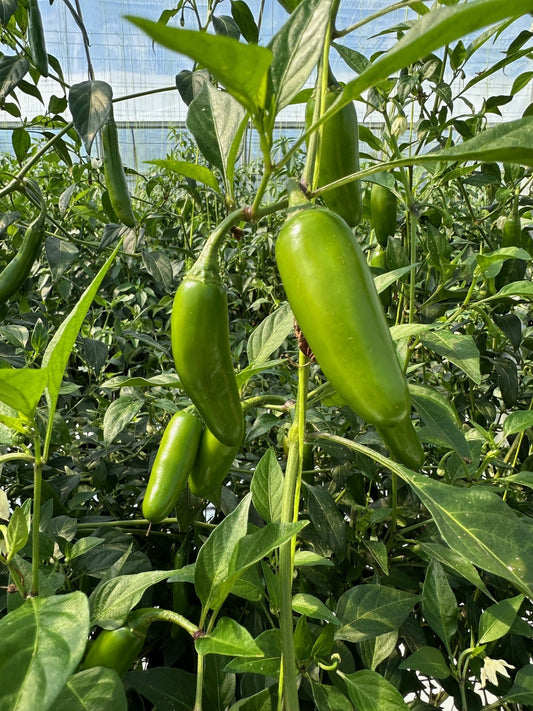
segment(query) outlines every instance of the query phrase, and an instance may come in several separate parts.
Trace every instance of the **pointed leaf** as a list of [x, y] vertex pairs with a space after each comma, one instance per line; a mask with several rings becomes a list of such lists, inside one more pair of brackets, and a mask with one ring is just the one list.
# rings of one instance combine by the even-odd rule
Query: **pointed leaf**
[[237, 657], [263, 657], [264, 653], [255, 641], [247, 629], [240, 625], [235, 620], [226, 617], [219, 620], [214, 630], [208, 635], [197, 639], [195, 643], [196, 648], [199, 654], [216, 654]]
[[220, 193], [220, 188], [217, 179], [210, 169], [201, 165], [173, 159], [157, 159], [144, 162], [152, 164], [183, 176], [190, 179], [195, 180], [204, 184], [211, 188], [218, 193]]
[[7, 97], [18, 85], [29, 69], [29, 64], [26, 59], [20, 57], [16, 56], [5, 56], [0, 59], [0, 105], [2, 105]]
[[518, 410], [509, 414], [506, 418], [503, 425], [503, 433], [506, 438], [509, 435], [518, 433], [530, 428], [533, 427], [533, 411], [529, 410]]
[[207, 540], [202, 546], [197, 556], [195, 571], [195, 586], [197, 594], [202, 602], [204, 609], [210, 608], [214, 603], [214, 597], [217, 587], [228, 580], [230, 573], [230, 566], [238, 541], [245, 536], [247, 532], [248, 513], [251, 501], [251, 493], [244, 497], [236, 508], [218, 524]]
[[251, 490], [254, 507], [257, 511], [267, 523], [280, 521], [284, 482], [284, 478], [282, 470], [277, 460], [275, 452], [273, 448], [269, 448], [258, 463], [251, 484]]
[[167, 27], [162, 24], [131, 16], [125, 17], [145, 32], [155, 41], [167, 48], [180, 53], [191, 58], [209, 70], [214, 77], [246, 108], [253, 114], [264, 106], [266, 85], [267, 71], [272, 61], [272, 54], [267, 48], [256, 45], [246, 45], [233, 38], [220, 35], [213, 35], [203, 32]]
[[348, 675], [338, 672], [345, 683], [351, 700], [359, 711], [401, 711], [410, 711], [399, 691], [381, 675], [371, 670], [362, 670]]
[[422, 594], [422, 609], [427, 622], [444, 643], [449, 653], [451, 654], [451, 640], [457, 630], [458, 607], [455, 597], [440, 563], [432, 559], [427, 569]]
[[103, 421], [103, 431], [104, 443], [107, 445], [111, 444], [114, 440], [130, 423], [135, 417], [141, 409], [144, 403], [142, 399], [134, 395], [123, 395], [111, 403], [105, 413]]
[[481, 377], [479, 360], [480, 354], [478, 349], [472, 337], [469, 335], [454, 333], [440, 329], [438, 332], [427, 332], [421, 335], [420, 339], [423, 345], [430, 350], [447, 359], [458, 367], [477, 384], [481, 384]]
[[40, 711], [46, 711], [51, 708], [56, 698], [79, 663], [84, 652], [89, 631], [89, 614], [86, 596], [79, 591], [67, 595], [29, 598], [23, 605], [0, 620], [0, 676], [2, 683], [0, 706], [1, 711], [35, 711], [37, 698]]
[[533, 597], [533, 544], [529, 527], [519, 519], [508, 505], [494, 493], [485, 488], [477, 487], [463, 489], [436, 481], [411, 471], [400, 465], [394, 465], [394, 471], [409, 484], [429, 511], [443, 538], [449, 546], [478, 567], [498, 575], [511, 582], [520, 590]]
[[84, 144], [89, 155], [95, 137], [109, 115], [112, 105], [112, 87], [104, 81], [85, 81], [71, 87], [69, 94], [69, 106], [73, 119], [74, 125]]
[[91, 614], [91, 624], [100, 626], [105, 629], [115, 629], [124, 623], [129, 613], [140, 600], [145, 591], [150, 587], [161, 581], [168, 579], [170, 575], [170, 571], [145, 571], [145, 572], [127, 575], [122, 575], [100, 582], [93, 591], [89, 599]]
[[343, 560], [346, 554], [347, 542], [346, 523], [333, 498], [324, 486], [314, 486], [306, 485], [306, 489], [308, 496], [308, 505], [309, 515], [321, 542], [329, 547], [339, 561]]
[[299, 593], [294, 595], [292, 601], [292, 609], [296, 612], [307, 617], [328, 621], [337, 626], [340, 624], [339, 621], [333, 612], [322, 602], [314, 596], [306, 593]]
[[33, 418], [35, 411], [48, 382], [48, 371], [46, 367], [39, 369], [31, 369], [27, 368], [13, 369], [6, 368], [0, 369], [0, 401], [17, 411], [29, 419]]
[[340, 597], [337, 606], [336, 615], [342, 625], [335, 635], [335, 639], [341, 639], [353, 642], [358, 642], [390, 632], [398, 629], [408, 616], [417, 600], [416, 596], [396, 589], [374, 584], [364, 584], [350, 589]]
[[479, 634], [478, 645], [486, 644], [501, 638], [507, 634], [511, 628], [516, 618], [521, 605], [525, 599], [523, 595], [519, 595], [512, 598], [506, 599], [496, 603], [483, 611], [479, 621]]
[[458, 416], [451, 404], [438, 392], [431, 388], [414, 385], [409, 387], [415, 408], [419, 414], [427, 429], [425, 431], [445, 443], [465, 460], [470, 462], [471, 456], [469, 447], [465, 437], [458, 424]]
[[294, 317], [289, 304], [286, 302], [263, 320], [254, 330], [248, 339], [247, 350], [248, 358], [251, 366], [260, 365], [266, 362], [269, 357], [281, 346], [294, 329]]
[[418, 671], [423, 675], [437, 679], [445, 679], [450, 675], [450, 671], [448, 667], [441, 651], [433, 647], [425, 646], [418, 649], [399, 665], [399, 669], [406, 669]]
[[515, 676], [514, 682], [510, 690], [505, 696], [500, 699], [501, 704], [509, 701], [517, 704], [521, 704], [525, 707], [528, 706], [533, 706], [533, 665], [529, 664], [520, 669]]
[[18, 0], [0, 0], [0, 24], [6, 26], [9, 21], [10, 17], [13, 15], [17, 8]]
[[302, 87], [314, 68], [323, 50], [323, 44], [331, 10], [331, 0], [307, 0], [299, 5], [269, 44], [273, 57], [270, 74], [275, 108], [273, 113], [277, 114], [281, 109], [288, 105]]
[[114, 670], [103, 667], [95, 667], [77, 673], [70, 677], [67, 683], [53, 704], [53, 711], [102, 711], [102, 709], [113, 709], [113, 711], [127, 711], [128, 707], [123, 684], [119, 676]]
[[457, 574], [470, 582], [481, 590], [488, 597], [493, 599], [491, 594], [482, 580], [479, 574], [471, 562], [470, 562], [457, 552], [448, 547], [441, 544], [420, 541], [420, 547], [430, 558], [434, 558]]

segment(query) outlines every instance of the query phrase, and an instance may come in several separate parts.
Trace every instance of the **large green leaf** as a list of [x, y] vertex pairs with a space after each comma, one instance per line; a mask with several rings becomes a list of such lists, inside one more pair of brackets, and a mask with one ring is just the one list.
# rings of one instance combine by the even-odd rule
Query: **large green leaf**
[[249, 631], [234, 620], [230, 618], [224, 617], [219, 620], [214, 630], [208, 635], [198, 638], [195, 643], [196, 648], [199, 654], [217, 654], [238, 657], [263, 657], [263, 652], [254, 640]]
[[114, 670], [103, 667], [95, 667], [77, 673], [70, 677], [66, 685], [60, 693], [53, 706], [54, 711], [101, 711], [106, 708], [115, 711], [127, 711], [128, 707], [124, 687], [120, 678]]
[[267, 523], [281, 521], [281, 511], [284, 481], [283, 473], [273, 448], [269, 448], [265, 453], [258, 463], [251, 484], [251, 490], [254, 506], [257, 511]]
[[424, 346], [453, 363], [462, 370], [477, 384], [481, 384], [481, 377], [479, 360], [480, 354], [478, 349], [471, 335], [454, 333], [446, 330], [440, 330], [433, 332], [426, 332], [419, 337]]
[[479, 621], [479, 632], [478, 645], [485, 644], [499, 639], [508, 633], [512, 626], [516, 618], [521, 605], [524, 600], [524, 595], [519, 595], [512, 598], [506, 599], [496, 603], [483, 611]]
[[346, 523], [333, 498], [325, 486], [316, 486], [306, 485], [307, 498], [309, 515], [321, 544], [330, 548], [339, 562], [345, 558], [347, 545]]
[[100, 626], [105, 629], [115, 629], [123, 624], [132, 608], [138, 603], [146, 590], [151, 586], [170, 577], [170, 571], [147, 571], [139, 573], [119, 576], [103, 581], [96, 586], [90, 597], [91, 624]]
[[267, 83], [267, 71], [272, 61], [272, 55], [269, 49], [255, 45], [246, 45], [230, 37], [191, 30], [168, 27], [163, 24], [136, 17], [126, 16], [126, 18], [145, 32], [155, 41], [165, 47], [189, 57], [205, 67], [250, 113], [255, 114], [264, 107]]
[[336, 614], [341, 626], [336, 632], [335, 638], [355, 642], [360, 642], [398, 629], [408, 616], [417, 600], [416, 596], [396, 589], [374, 584], [365, 584], [351, 588], [338, 599]]
[[6, 368], [0, 369], [0, 401], [17, 411], [29, 419], [32, 419], [40, 399], [47, 385], [48, 377], [48, 371], [46, 367], [39, 369], [31, 369], [27, 368], [13, 369]]
[[422, 595], [422, 607], [425, 619], [429, 625], [444, 643], [449, 654], [451, 654], [451, 641], [457, 630], [458, 608], [456, 599], [440, 563], [435, 560], [431, 560], [426, 572]]
[[95, 137], [109, 115], [111, 110], [113, 93], [110, 85], [102, 81], [85, 81], [71, 87], [69, 94], [69, 107], [72, 115], [75, 128], [82, 139], [89, 155]]
[[146, 161], [146, 162], [176, 173], [190, 179], [195, 180], [204, 184], [211, 188], [218, 193], [220, 193], [220, 188], [217, 180], [212, 171], [208, 168], [199, 164], [185, 162], [168, 158], [166, 159], [157, 159]]
[[399, 691], [388, 681], [378, 673], [370, 670], [362, 670], [351, 674], [339, 673], [346, 685], [350, 698], [359, 711], [403, 711], [410, 711]]
[[3, 56], [0, 60], [0, 106], [4, 102], [6, 98], [17, 86], [29, 70], [29, 64], [27, 60], [16, 55], [14, 56]]
[[70, 676], [78, 665], [84, 652], [89, 631], [89, 610], [86, 596], [79, 591], [70, 594], [59, 596], [29, 598], [23, 605], [0, 620], [0, 677], [2, 681], [0, 697], [0, 711], [35, 711], [37, 702], [39, 711], [48, 711]]
[[75, 342], [82, 324], [93, 300], [103, 280], [115, 258], [122, 243], [121, 239], [118, 244], [86, 290], [82, 294], [74, 308], [61, 324], [48, 345], [43, 355], [42, 368], [48, 368], [47, 398], [49, 406], [49, 423], [53, 422], [58, 396], [66, 367]]
[[210, 82], [206, 81], [197, 95], [191, 103], [187, 115], [187, 126], [193, 135], [200, 150], [208, 162], [217, 167], [225, 177], [226, 183], [226, 189], [231, 195], [235, 163], [247, 123], [246, 112], [238, 102], [229, 94], [214, 87]]
[[435, 438], [457, 452], [461, 457], [467, 461], [471, 460], [471, 453], [465, 437], [459, 426], [457, 414], [451, 404], [435, 389], [416, 385], [411, 385], [409, 389], [415, 407], [425, 425], [424, 435]]
[[285, 302], [277, 309], [263, 320], [251, 333], [247, 345], [247, 353], [250, 365], [255, 366], [264, 364], [272, 354], [280, 348], [289, 335], [294, 331], [294, 316], [288, 302]]
[[5, 26], [17, 8], [18, 0], [0, 0], [0, 24]]
[[449, 546], [478, 567], [498, 575], [511, 582], [528, 596], [533, 597], [533, 543], [529, 529], [496, 494], [481, 486], [464, 489], [442, 483], [409, 470], [401, 465], [393, 465], [393, 469], [409, 484], [429, 511], [443, 538]]
[[302, 2], [274, 37], [269, 44], [273, 57], [272, 64], [270, 70], [271, 88], [273, 97], [273, 115], [277, 114], [279, 110], [287, 106], [302, 87], [314, 68], [321, 54], [331, 8], [332, 0], [308, 0]]

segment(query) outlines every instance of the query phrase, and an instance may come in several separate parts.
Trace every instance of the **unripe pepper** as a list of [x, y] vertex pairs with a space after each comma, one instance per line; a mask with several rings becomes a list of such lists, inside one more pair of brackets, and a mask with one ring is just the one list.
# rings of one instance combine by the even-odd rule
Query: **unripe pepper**
[[[359, 143], [357, 114], [352, 101], [341, 109], [322, 125], [320, 143], [320, 159], [317, 167], [318, 175], [317, 189], [344, 177], [359, 171]], [[328, 191], [321, 196], [327, 207], [339, 214], [351, 227], [355, 227], [361, 220], [363, 208], [360, 181], [356, 180]], [[307, 102], [305, 115], [307, 128], [312, 125], [315, 106], [315, 98], [313, 97]], [[329, 88], [325, 97], [325, 109], [327, 110], [338, 97], [338, 92]]]
[[47, 52], [41, 14], [39, 9], [37, 0], [28, 0], [28, 42], [33, 62], [42, 76], [48, 77], [49, 73]]
[[[276, 259], [283, 284], [293, 312], [326, 377], [349, 406], [364, 419], [389, 436], [390, 428], [398, 427], [407, 432], [413, 427], [410, 418], [411, 401], [405, 378], [401, 369], [379, 297], [363, 253], [348, 225], [332, 211], [321, 208], [301, 209], [290, 217], [280, 231], [276, 244]], [[393, 454], [409, 466], [420, 465], [423, 459], [423, 450], [413, 429], [409, 450], [403, 453], [400, 441]]]
[[240, 448], [241, 440], [233, 446], [228, 446], [220, 442], [209, 429], [205, 427], [200, 443], [198, 453], [189, 477], [189, 488], [194, 495], [200, 497], [209, 497], [216, 493], [223, 483]]
[[174, 299], [171, 321], [171, 339], [173, 355], [177, 372], [184, 389], [198, 410], [209, 430], [220, 443], [230, 448], [240, 445], [244, 432], [244, 422], [239, 390], [234, 371], [229, 336], [229, 324], [226, 292], [221, 282], [218, 270], [218, 255], [214, 252], [201, 255], [179, 286]]
[[103, 165], [105, 182], [112, 208], [120, 221], [128, 227], [134, 227], [136, 222], [132, 207], [131, 199], [122, 162], [120, 153], [117, 127], [111, 110], [109, 115], [101, 129], [103, 156]]
[[190, 412], [177, 412], [171, 419], [164, 431], [158, 451], [152, 467], [142, 506], [143, 516], [150, 521], [157, 522], [167, 517], [174, 507], [180, 495], [187, 485], [187, 480], [198, 450], [202, 428], [201, 421]]
[[113, 630], [102, 630], [98, 636], [90, 645], [86, 655], [81, 664], [81, 669], [86, 669], [98, 666], [102, 666], [115, 670], [120, 677], [124, 676], [134, 663], [142, 650], [150, 622], [144, 610], [131, 612], [124, 626]]
[[32, 267], [40, 251], [45, 232], [44, 230], [46, 207], [44, 203], [42, 203], [39, 215], [26, 229], [23, 241], [16, 254], [0, 273], [0, 304], [4, 303], [12, 296], [17, 293], [29, 275]]
[[397, 226], [397, 199], [395, 194], [386, 187], [374, 182], [371, 189], [371, 196], [370, 200], [371, 208], [372, 224], [377, 242], [381, 247], [387, 247], [388, 236], [394, 236]]
[[[517, 247], [519, 248], [524, 246], [524, 238], [521, 227], [521, 222], [518, 210], [518, 198], [516, 195], [513, 200], [512, 212], [506, 218], [502, 228], [502, 232], [501, 247]], [[494, 279], [495, 288], [498, 290], [504, 286], [515, 281], [520, 281], [524, 278], [527, 267], [527, 260], [512, 258], [504, 261], [499, 272]]]

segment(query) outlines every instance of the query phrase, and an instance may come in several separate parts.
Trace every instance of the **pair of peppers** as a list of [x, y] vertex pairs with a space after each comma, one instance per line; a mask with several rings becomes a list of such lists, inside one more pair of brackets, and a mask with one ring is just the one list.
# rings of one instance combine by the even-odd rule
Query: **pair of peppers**
[[183, 387], [205, 423], [205, 428], [196, 415], [186, 411], [174, 415], [164, 433], [152, 470], [143, 503], [143, 516], [151, 521], [161, 521], [171, 511], [188, 481], [191, 492], [196, 496], [208, 497], [220, 486], [230, 468], [244, 438], [244, 421], [239, 390], [234, 371], [229, 336], [227, 297], [218, 272], [218, 259], [215, 249], [202, 254], [179, 286], [174, 299], [171, 321], [171, 340], [176, 369]]

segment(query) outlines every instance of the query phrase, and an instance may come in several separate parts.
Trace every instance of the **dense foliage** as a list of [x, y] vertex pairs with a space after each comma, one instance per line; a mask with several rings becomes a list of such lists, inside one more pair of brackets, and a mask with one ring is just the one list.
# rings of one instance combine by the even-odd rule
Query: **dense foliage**
[[[96, 78], [68, 87], [57, 59], [46, 54], [37, 1], [0, 0], [0, 96], [2, 109], [18, 119], [17, 93], [39, 96], [39, 78], [48, 75], [59, 85], [44, 114], [23, 121], [12, 133], [13, 152], [0, 157], [0, 640], [0, 710], [67, 710], [222, 709], [257, 711], [525, 710], [533, 706], [532, 626], [533, 566], [533, 323], [531, 313], [533, 106], [517, 121], [505, 122], [505, 109], [533, 79], [531, 71], [515, 77], [509, 96], [492, 96], [474, 107], [467, 88], [530, 55], [532, 33], [523, 26], [532, 2], [484, 0], [395, 4], [410, 9], [405, 22], [388, 28], [399, 40], [384, 54], [365, 58], [345, 41], [354, 29], [335, 26], [338, 3], [325, 0], [284, 1], [288, 21], [264, 48], [258, 21], [243, 0], [210, 4], [205, 18], [194, 1], [163, 12], [159, 23], [131, 18], [151, 39], [194, 60], [194, 69], [176, 76], [177, 89], [188, 106], [188, 132], [169, 134], [168, 155], [140, 174], [123, 167], [115, 133], [105, 156], [99, 131], [112, 121], [112, 87]], [[379, 118], [380, 133], [359, 125], [360, 173], [337, 176], [362, 189], [362, 218], [352, 229], [371, 271], [413, 404], [409, 425], [426, 456], [419, 470], [407, 468], [375, 427], [350, 408], [330, 384], [296, 324], [275, 262], [276, 237], [290, 213], [326, 202], [333, 172], [319, 152], [323, 109], [337, 116], [354, 100], [359, 116]], [[185, 338], [198, 341], [192, 372], [217, 361], [223, 319], [213, 317], [211, 333], [194, 320], [172, 318], [175, 293], [208, 245], [227, 300], [230, 346], [244, 419], [244, 441], [210, 442], [186, 487], [191, 457], [180, 474], [179, 499], [169, 508], [142, 504], [152, 467], [170, 475], [180, 452], [158, 453], [163, 433], [176, 412], [197, 413], [195, 386], [182, 387], [173, 355]], [[317, 83], [308, 135], [273, 140], [276, 118], [286, 105], [308, 103], [313, 90], [303, 86], [316, 68]], [[480, 75], [469, 76], [467, 62], [503, 31], [517, 30], [504, 57]], [[353, 77], [329, 99], [327, 52], [338, 51]], [[238, 158], [244, 130], [257, 133], [261, 156], [249, 164]], [[332, 306], [329, 317], [314, 323], [325, 343], [344, 316]], [[368, 351], [376, 344], [373, 315], [360, 341]], [[375, 219], [392, 205], [392, 228]], [[315, 212], [316, 243], [327, 252]], [[207, 470], [219, 486], [203, 489]], [[348, 142], [356, 135], [346, 127], [340, 138]], [[312, 299], [314, 282], [299, 291]], [[171, 26], [183, 12], [186, 28]], [[344, 279], [340, 265], [330, 288]], [[360, 390], [374, 396], [362, 377]], [[30, 235], [35, 249], [23, 251]]]

